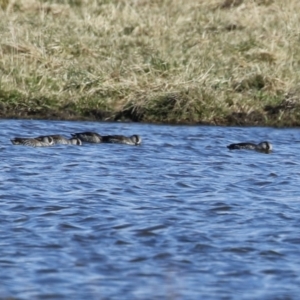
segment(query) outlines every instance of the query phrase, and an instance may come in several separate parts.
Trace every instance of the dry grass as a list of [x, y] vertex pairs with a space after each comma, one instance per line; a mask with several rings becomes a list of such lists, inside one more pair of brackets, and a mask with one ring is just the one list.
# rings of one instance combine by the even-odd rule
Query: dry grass
[[286, 126], [300, 125], [300, 87], [298, 83], [300, 75], [300, 31], [300, 0], [216, 0], [212, 1], [176, 0], [66, 0], [49, 1], [25, 0], [0, 0], [0, 99], [1, 117], [80, 118], [93, 118], [105, 120], [126, 119], [150, 122], [265, 125]]

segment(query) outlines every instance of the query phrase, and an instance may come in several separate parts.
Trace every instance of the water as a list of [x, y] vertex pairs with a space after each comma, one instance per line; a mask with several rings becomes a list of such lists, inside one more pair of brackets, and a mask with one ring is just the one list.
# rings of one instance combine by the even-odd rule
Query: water
[[[164, 299], [297, 299], [300, 281], [300, 241], [299, 228], [300, 206], [299, 129], [202, 127], [198, 126], [161, 126], [137, 124], [11, 120], [1, 120], [0, 173], [0, 298], [27, 299]], [[94, 131], [104, 134], [140, 134], [144, 140], [141, 146], [102, 144], [75, 146], [59, 145], [47, 148], [34, 148], [12, 145], [8, 139], [17, 136], [35, 136], [45, 134], [68, 134], [82, 131]], [[272, 154], [227, 150], [226, 145], [235, 142], [250, 141], [259, 142], [265, 140], [272, 141], [274, 149]]]

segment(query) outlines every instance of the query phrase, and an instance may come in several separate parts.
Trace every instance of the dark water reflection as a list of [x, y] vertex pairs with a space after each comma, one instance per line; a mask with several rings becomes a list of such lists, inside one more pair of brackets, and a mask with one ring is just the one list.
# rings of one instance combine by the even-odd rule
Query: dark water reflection
[[[300, 147], [299, 130], [283, 130], [267, 128], [243, 128], [159, 126], [135, 124], [1, 120], [0, 179], [0, 291], [1, 299], [12, 297], [19, 299], [246, 299], [297, 299], [300, 280], [300, 245], [299, 224], [300, 208], [299, 151]], [[144, 144], [139, 147], [106, 144], [98, 145], [86, 144], [80, 147], [63, 145], [46, 148], [33, 148], [11, 145], [9, 139], [15, 136], [34, 136], [44, 134], [66, 134], [88, 130], [108, 134], [141, 134]], [[244, 151], [230, 152], [225, 146], [233, 142], [270, 140], [275, 150], [270, 155]]]

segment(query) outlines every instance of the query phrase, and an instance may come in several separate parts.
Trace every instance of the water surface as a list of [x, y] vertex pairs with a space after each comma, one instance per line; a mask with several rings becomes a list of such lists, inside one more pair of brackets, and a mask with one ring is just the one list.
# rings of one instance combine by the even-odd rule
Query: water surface
[[[300, 206], [299, 129], [207, 127], [203, 126], [164, 126], [137, 124], [16, 120], [1, 120], [0, 173], [0, 299], [11, 297], [18, 299], [246, 299], [297, 299], [300, 282], [300, 243], [299, 226]], [[12, 145], [9, 139], [18, 136], [35, 136], [47, 134], [62, 134], [67, 136], [79, 131], [95, 131], [101, 134], [140, 134], [144, 140], [141, 146], [109, 144], [85, 144], [81, 146], [58, 145], [45, 148], [34, 148]], [[273, 143], [274, 153], [265, 154], [248, 151], [229, 151], [225, 146], [231, 143], [248, 141], [258, 142], [266, 140]]]

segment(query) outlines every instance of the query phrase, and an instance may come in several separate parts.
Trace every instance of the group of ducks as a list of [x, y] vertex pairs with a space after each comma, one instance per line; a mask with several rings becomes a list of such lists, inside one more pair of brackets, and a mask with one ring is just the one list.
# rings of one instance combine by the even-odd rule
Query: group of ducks
[[26, 138], [18, 137], [11, 139], [12, 145], [21, 145], [35, 147], [46, 147], [51, 146], [56, 144], [73, 145], [82, 145], [83, 142], [92, 143], [115, 143], [131, 145], [140, 145], [142, 141], [141, 137], [138, 135], [133, 135], [128, 137], [121, 135], [112, 135], [102, 136], [95, 132], [83, 132], [71, 134], [72, 138], [67, 138], [61, 135], [50, 135], [40, 136], [33, 138]]
[[[83, 132], [71, 134], [72, 138], [67, 138], [60, 135], [50, 135], [40, 136], [33, 138], [25, 138], [17, 137], [11, 140], [12, 144], [17, 145], [22, 145], [34, 147], [44, 147], [51, 146], [56, 144], [75, 145], [82, 145], [83, 142], [90, 143], [115, 143], [131, 145], [140, 145], [142, 141], [141, 137], [138, 135], [133, 135], [128, 137], [121, 135], [111, 135], [103, 136], [95, 132]], [[272, 150], [272, 144], [267, 141], [265, 141], [258, 144], [250, 143], [237, 143], [228, 145], [227, 148], [231, 150], [241, 149], [250, 150], [254, 150], [259, 152], [270, 153]]]

